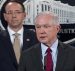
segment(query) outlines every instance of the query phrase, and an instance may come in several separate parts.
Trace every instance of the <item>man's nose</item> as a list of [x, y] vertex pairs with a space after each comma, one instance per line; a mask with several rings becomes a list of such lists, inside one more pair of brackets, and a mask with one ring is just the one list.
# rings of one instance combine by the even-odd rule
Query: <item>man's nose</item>
[[45, 32], [43, 27], [41, 27], [39, 31], [40, 31], [41, 35], [42, 34]]
[[12, 18], [16, 18], [16, 13], [12, 13]]

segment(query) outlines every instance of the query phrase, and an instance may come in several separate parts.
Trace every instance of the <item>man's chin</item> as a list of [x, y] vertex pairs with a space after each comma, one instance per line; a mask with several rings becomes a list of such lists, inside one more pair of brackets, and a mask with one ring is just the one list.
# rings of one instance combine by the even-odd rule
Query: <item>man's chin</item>
[[48, 43], [44, 40], [39, 42], [41, 42], [41, 43], [45, 44]]

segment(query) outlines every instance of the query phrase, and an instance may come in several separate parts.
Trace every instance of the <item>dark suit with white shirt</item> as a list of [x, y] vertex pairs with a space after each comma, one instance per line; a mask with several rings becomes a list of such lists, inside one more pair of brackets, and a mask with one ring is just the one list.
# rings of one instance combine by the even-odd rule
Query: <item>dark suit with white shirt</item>
[[[15, 55], [13, 48], [13, 45], [12, 45], [8, 31], [9, 30], [5, 30], [5, 31], [0, 32], [0, 71], [17, 71], [18, 67], [18, 65]], [[23, 37], [23, 42], [22, 51], [27, 49], [38, 42], [36, 36], [34, 32], [24, 28]]]
[[[37, 44], [33, 46], [31, 46], [33, 47], [29, 49], [25, 51], [24, 51], [21, 57], [18, 71], [44, 71], [43, 66], [42, 59], [42, 55], [41, 44], [39, 44], [41, 43]], [[75, 71], [75, 48], [72, 47], [68, 45], [64, 44], [63, 43], [59, 41], [58, 43], [57, 50], [58, 50], [57, 59], [55, 71]]]

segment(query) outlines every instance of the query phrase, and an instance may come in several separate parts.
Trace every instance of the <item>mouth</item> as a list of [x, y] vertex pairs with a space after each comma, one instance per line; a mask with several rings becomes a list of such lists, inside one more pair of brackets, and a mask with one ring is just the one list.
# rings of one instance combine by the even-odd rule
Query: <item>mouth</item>
[[39, 38], [43, 39], [47, 37], [46, 36], [42, 36]]
[[13, 23], [17, 23], [19, 21], [15, 20], [12, 20]]

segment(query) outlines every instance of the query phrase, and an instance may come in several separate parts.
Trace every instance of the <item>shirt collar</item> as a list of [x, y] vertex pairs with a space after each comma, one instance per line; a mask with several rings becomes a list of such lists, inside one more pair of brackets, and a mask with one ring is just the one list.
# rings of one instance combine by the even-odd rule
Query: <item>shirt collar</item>
[[58, 38], [54, 43], [50, 48], [51, 48], [53, 54], [55, 55], [57, 51], [58, 43]]
[[[17, 32], [13, 31], [8, 25], [8, 29], [7, 27], [10, 37], [11, 36]], [[23, 34], [23, 26], [17, 33], [21, 35]]]
[[45, 55], [45, 53], [48, 47], [42, 43], [41, 43], [42, 55]]
[[[51, 47], [50, 47], [52, 51], [52, 53], [56, 54], [58, 43], [58, 38]], [[45, 55], [45, 53], [48, 47], [42, 43], [41, 44], [42, 54]]]

